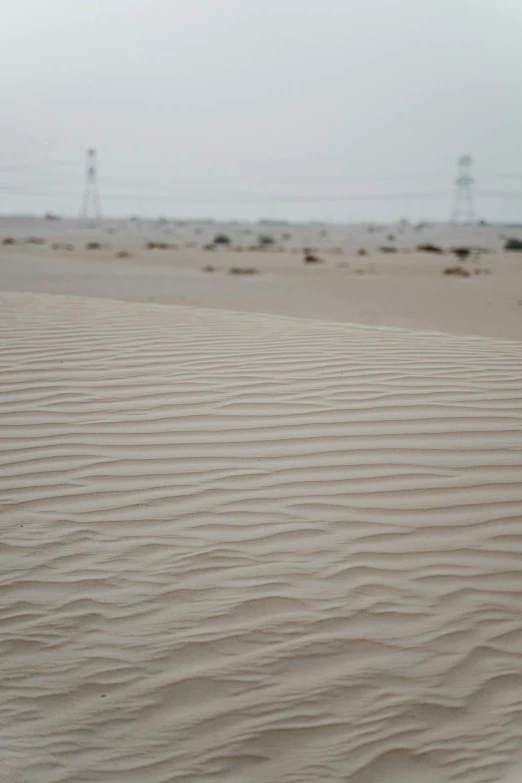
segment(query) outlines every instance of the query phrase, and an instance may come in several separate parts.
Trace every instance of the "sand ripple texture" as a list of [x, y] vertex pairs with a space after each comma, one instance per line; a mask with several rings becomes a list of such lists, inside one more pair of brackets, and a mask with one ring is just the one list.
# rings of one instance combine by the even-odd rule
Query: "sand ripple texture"
[[512, 780], [522, 749], [522, 343], [254, 315], [27, 294], [1, 295], [1, 457], [2, 529], [0, 591], [0, 749], [1, 761], [33, 783], [196, 783], [428, 783]]

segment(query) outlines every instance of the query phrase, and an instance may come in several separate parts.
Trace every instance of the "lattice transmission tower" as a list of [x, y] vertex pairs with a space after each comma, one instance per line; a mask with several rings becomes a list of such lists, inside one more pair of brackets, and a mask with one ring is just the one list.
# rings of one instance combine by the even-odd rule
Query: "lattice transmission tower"
[[475, 218], [473, 191], [474, 177], [473, 179], [471, 169], [473, 161], [470, 155], [463, 155], [457, 160], [458, 171], [458, 175], [455, 181], [455, 197], [452, 215], [452, 222], [473, 222]]
[[97, 173], [97, 157], [95, 148], [89, 148], [87, 154], [86, 177], [80, 212], [80, 220], [85, 221], [93, 220], [98, 221], [102, 218], [101, 202], [98, 188]]

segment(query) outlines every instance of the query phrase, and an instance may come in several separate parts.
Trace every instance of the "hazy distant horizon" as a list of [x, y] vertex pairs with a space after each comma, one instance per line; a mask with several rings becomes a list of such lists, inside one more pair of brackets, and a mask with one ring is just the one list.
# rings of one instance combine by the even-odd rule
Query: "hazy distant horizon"
[[59, 213], [50, 210], [43, 213], [17, 212], [0, 212], [0, 221], [5, 220], [40, 220], [51, 223], [57, 221], [69, 222], [79, 226], [94, 226], [115, 223], [141, 222], [148, 224], [160, 223], [165, 220], [170, 224], [218, 225], [227, 226], [241, 225], [264, 226], [299, 226], [362, 227], [373, 226], [377, 228], [398, 227], [405, 220], [405, 227], [416, 227], [431, 228], [452, 226], [470, 229], [474, 226], [496, 226], [500, 228], [522, 228], [522, 220], [481, 220], [455, 222], [448, 220], [433, 220], [429, 219], [416, 221], [406, 219], [392, 220], [344, 220], [288, 219], [263, 216], [251, 219], [241, 219], [232, 217], [218, 218], [207, 215], [202, 216], [186, 215], [156, 215], [148, 216], [133, 214], [112, 215], [104, 214], [100, 220], [92, 219], [82, 219], [79, 215]]
[[[372, 176], [344, 176], [309, 177], [267, 180], [259, 177], [248, 180], [238, 178], [179, 180], [170, 174], [169, 168], [134, 169], [105, 162], [98, 152], [98, 187], [104, 216], [118, 218], [137, 216], [147, 219], [162, 217], [202, 219], [253, 221], [266, 218], [294, 222], [322, 222], [353, 223], [376, 222], [393, 223], [405, 219], [411, 222], [427, 221], [445, 223], [450, 221], [455, 197], [456, 159], [448, 168], [447, 179], [436, 175]], [[23, 214], [40, 215], [50, 212], [72, 218], [78, 217], [85, 183], [86, 150], [76, 163], [54, 163], [6, 167], [3, 173], [4, 190], [0, 189], [0, 210], [2, 214]], [[475, 219], [503, 223], [522, 219], [522, 192], [518, 193], [518, 176], [507, 177], [485, 173], [481, 184], [479, 167], [473, 162]], [[484, 183], [489, 186], [484, 196]], [[487, 195], [494, 189], [497, 195]]]
[[[246, 183], [235, 187], [230, 185], [214, 186], [216, 198], [199, 196], [198, 190], [202, 186], [191, 184], [186, 187], [186, 196], [182, 195], [183, 185], [172, 186], [173, 194], [156, 196], [146, 189], [137, 187], [135, 195], [127, 193], [120, 195], [110, 186], [106, 185], [100, 175], [98, 185], [104, 217], [118, 219], [137, 217], [148, 220], [157, 218], [228, 221], [280, 220], [294, 222], [363, 223], [396, 223], [403, 219], [413, 223], [424, 221], [439, 223], [449, 223], [454, 202], [454, 190], [451, 179], [446, 194], [439, 188], [440, 195], [432, 197], [418, 189], [403, 193], [394, 185], [370, 185], [361, 182], [352, 188], [330, 184], [317, 189], [305, 181], [302, 186], [272, 184], [269, 189], [271, 196], [263, 196], [259, 184]], [[22, 186], [12, 185], [12, 192], [0, 192], [0, 214], [11, 215], [42, 216], [49, 212], [64, 218], [75, 218], [79, 217], [85, 179], [83, 170], [75, 176], [77, 187], [69, 187], [63, 195], [58, 187], [47, 194], [45, 186], [41, 186], [41, 192], [26, 191]], [[481, 197], [477, 182], [474, 186], [475, 215], [476, 221], [485, 220], [490, 223], [508, 223], [522, 220], [522, 195], [502, 198]], [[159, 191], [163, 186], [168, 193], [168, 186], [160, 184]]]

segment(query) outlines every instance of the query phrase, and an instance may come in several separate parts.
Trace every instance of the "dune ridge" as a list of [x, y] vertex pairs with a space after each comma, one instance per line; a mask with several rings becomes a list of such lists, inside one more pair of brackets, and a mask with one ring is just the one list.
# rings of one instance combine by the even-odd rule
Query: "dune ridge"
[[0, 574], [0, 762], [23, 771], [29, 783], [76, 781], [278, 783], [443, 783], [488, 783], [509, 778], [520, 762], [522, 719], [521, 519], [522, 511], [522, 343], [260, 315], [11, 292], [0, 296], [1, 525]]

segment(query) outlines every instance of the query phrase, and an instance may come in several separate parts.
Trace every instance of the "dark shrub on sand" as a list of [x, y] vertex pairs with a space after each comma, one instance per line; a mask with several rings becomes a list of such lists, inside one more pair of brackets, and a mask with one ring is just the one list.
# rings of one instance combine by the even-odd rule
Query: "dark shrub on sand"
[[433, 244], [428, 243], [422, 244], [417, 246], [417, 251], [420, 252], [435, 253], [440, 254], [444, 252], [442, 248]]
[[146, 244], [146, 249], [152, 250], [153, 249], [166, 250], [170, 248], [172, 246], [167, 243], [163, 242], [148, 241]]
[[308, 264], [311, 263], [322, 263], [322, 261], [310, 248], [305, 248], [303, 251], [304, 255], [303, 262]]
[[213, 244], [216, 246], [221, 245], [225, 246], [229, 246], [231, 244], [231, 240], [230, 239], [227, 235], [223, 234], [218, 234], [214, 237]]
[[269, 235], [263, 234], [258, 236], [258, 245], [260, 248], [264, 248], [272, 246], [274, 243], [274, 238]]
[[472, 274], [468, 270], [464, 268], [459, 266], [449, 267], [443, 270], [443, 274], [449, 276], [468, 277]]
[[505, 241], [504, 248], [505, 251], [522, 251], [522, 240], [512, 237], [514, 238], [509, 238]]
[[247, 267], [231, 267], [228, 271], [229, 274], [242, 275], [246, 275], [257, 274], [258, 272], [257, 268]]
[[467, 247], [455, 247], [457, 248], [453, 248], [453, 252], [456, 257], [460, 260], [462, 261], [466, 259], [470, 256], [471, 250], [471, 248]]

